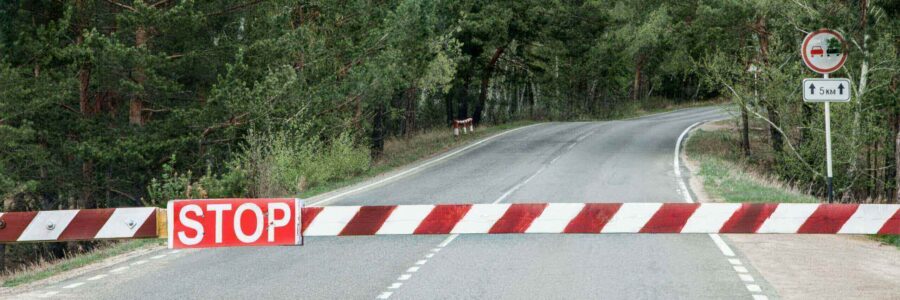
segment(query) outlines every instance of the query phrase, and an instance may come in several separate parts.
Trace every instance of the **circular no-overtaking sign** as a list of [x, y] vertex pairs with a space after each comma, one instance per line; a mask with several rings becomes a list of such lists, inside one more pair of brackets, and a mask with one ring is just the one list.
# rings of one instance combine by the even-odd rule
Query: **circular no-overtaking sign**
[[810, 33], [805, 37], [801, 46], [801, 54], [804, 62], [809, 68], [818, 73], [825, 74], [831, 73], [841, 68], [846, 60], [845, 42], [843, 36], [839, 33], [833, 30], [827, 29], [821, 29]]

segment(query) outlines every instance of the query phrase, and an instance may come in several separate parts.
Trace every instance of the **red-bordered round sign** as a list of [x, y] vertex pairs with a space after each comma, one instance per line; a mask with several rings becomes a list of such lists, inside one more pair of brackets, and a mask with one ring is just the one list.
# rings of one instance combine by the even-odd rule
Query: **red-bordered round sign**
[[808, 34], [805, 38], [801, 46], [801, 55], [805, 64], [814, 71], [823, 74], [831, 73], [841, 68], [846, 61], [847, 55], [845, 48], [845, 41], [842, 35], [838, 32], [828, 29], [820, 29]]

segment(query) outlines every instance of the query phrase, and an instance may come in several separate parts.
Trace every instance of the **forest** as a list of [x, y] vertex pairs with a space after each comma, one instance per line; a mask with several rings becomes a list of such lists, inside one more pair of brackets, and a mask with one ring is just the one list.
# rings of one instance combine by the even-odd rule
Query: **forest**
[[[898, 202], [900, 198], [900, 71], [900, 1], [894, 0], [634, 0], [554, 1], [393, 0], [371, 1], [221, 0], [13, 0], [0, 2], [0, 201], [0, 211], [16, 211], [134, 206], [161, 206], [173, 198], [295, 196], [315, 186], [355, 176], [369, 169], [384, 151], [385, 140], [409, 138], [427, 130], [446, 129], [449, 140], [452, 120], [472, 118], [478, 127], [523, 120], [546, 121], [606, 120], [624, 116], [636, 110], [717, 99], [726, 103], [746, 129], [750, 120], [764, 120], [778, 178], [824, 195], [824, 128], [822, 106], [801, 101], [801, 79], [820, 76], [804, 66], [798, 50], [805, 34], [823, 27], [841, 31], [847, 41], [843, 48], [849, 57], [845, 66], [831, 76], [852, 79], [852, 102], [832, 106], [836, 195], [844, 202]], [[53, 258], [92, 247], [89, 242], [58, 245], [7, 247], [1, 252]], [[745, 149], [747, 159], [755, 159], [748, 145], [735, 145], [736, 152]]]

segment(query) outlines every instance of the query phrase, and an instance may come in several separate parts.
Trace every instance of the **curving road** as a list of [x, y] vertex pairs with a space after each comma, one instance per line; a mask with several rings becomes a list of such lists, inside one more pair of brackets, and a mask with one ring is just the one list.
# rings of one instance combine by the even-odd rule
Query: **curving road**
[[[740, 253], [728, 258], [708, 235], [637, 235], [629, 234], [575, 235], [526, 235], [372, 236], [307, 238], [304, 247], [206, 249], [176, 252], [163, 249], [65, 281], [38, 288], [17, 298], [37, 298], [41, 297], [91, 299], [152, 298], [179, 299], [249, 299], [288, 298], [311, 299], [460, 299], [477, 298], [506, 299], [563, 298], [643, 299], [735, 299], [774, 298], [773, 291], [750, 265], [735, 265], [735, 260], [746, 261]], [[600, 122], [543, 123], [503, 133], [448, 157], [439, 157], [381, 183], [376, 179], [364, 189], [338, 197], [326, 195], [307, 201], [313, 203], [328, 199], [323, 205], [348, 205], [531, 202], [684, 202], [673, 165], [676, 141], [687, 128], [697, 122], [721, 118], [728, 115], [719, 108], [709, 107], [683, 110], [628, 120]], [[755, 278], [749, 286], [746, 275]], [[743, 281], [738, 269], [745, 268]]]

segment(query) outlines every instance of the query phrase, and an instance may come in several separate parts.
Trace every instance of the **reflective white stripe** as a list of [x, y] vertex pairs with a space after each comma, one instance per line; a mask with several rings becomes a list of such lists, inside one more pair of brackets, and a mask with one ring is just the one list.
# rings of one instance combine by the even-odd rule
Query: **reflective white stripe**
[[601, 233], [637, 233], [645, 226], [648, 221], [658, 210], [662, 205], [662, 203], [624, 203], [612, 218], [603, 228]]
[[818, 208], [820, 204], [807, 204], [781, 203], [765, 222], [761, 226], [756, 233], [796, 233], [800, 226], [805, 223], [810, 215]]
[[487, 233], [490, 229], [497, 221], [508, 209], [511, 205], [507, 203], [508, 204], [474, 204], [463, 218], [456, 224], [451, 233]]
[[434, 208], [434, 205], [400, 205], [395, 208], [385, 222], [375, 234], [412, 234], [415, 230]]
[[864, 205], [860, 205], [855, 212], [842, 227], [838, 232], [841, 234], [875, 234], [882, 228], [889, 218], [893, 216], [900, 208], [900, 204], [868, 204]]
[[319, 213], [309, 226], [304, 233], [305, 236], [334, 236], [339, 234], [356, 214], [359, 210], [361, 206], [327, 206]]
[[718, 233], [724, 224], [742, 205], [738, 203], [725, 203], [707, 204], [705, 203], [700, 205], [694, 213], [690, 217], [681, 231], [683, 233]]
[[534, 220], [525, 232], [528, 233], [561, 233], [572, 220], [576, 216], [581, 212], [585, 205], [584, 203], [550, 203], [545, 208], [539, 217]]
[[[136, 232], [157, 209], [150, 207], [148, 208], [117, 208], [104, 225], [98, 232], [95, 237], [99, 239], [104, 238], [122, 238], [133, 237]], [[129, 221], [134, 225], [129, 227]]]
[[[78, 212], [78, 210], [60, 210], [56, 211], [39, 211], [19, 237], [17, 241], [33, 241], [56, 240], [65, 229]], [[52, 227], [47, 227], [53, 224]]]

